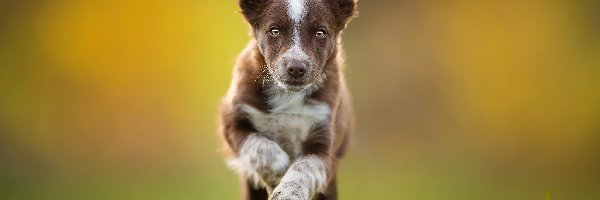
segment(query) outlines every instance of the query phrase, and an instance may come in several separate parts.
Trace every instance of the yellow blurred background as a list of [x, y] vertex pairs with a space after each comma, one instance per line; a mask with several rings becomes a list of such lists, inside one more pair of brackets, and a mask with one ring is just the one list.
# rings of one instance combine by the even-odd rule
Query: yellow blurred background
[[[358, 126], [350, 152], [340, 167], [339, 186], [341, 199], [401, 199], [424, 200], [454, 199], [519, 200], [545, 199], [548, 193], [552, 199], [600, 199], [600, 2], [577, 0], [538, 1], [534, 0], [475, 1], [471, 0], [443, 1], [398, 1], [364, 0], [360, 2], [360, 15], [343, 35], [348, 64], [347, 73], [357, 112]], [[238, 11], [237, 1], [170, 0], [128, 1], [106, 0], [5, 0], [0, 2], [0, 199], [239, 199], [240, 191], [236, 175], [226, 167], [218, 149], [220, 144], [216, 131], [217, 106], [228, 86], [234, 59], [249, 39], [247, 27]]]

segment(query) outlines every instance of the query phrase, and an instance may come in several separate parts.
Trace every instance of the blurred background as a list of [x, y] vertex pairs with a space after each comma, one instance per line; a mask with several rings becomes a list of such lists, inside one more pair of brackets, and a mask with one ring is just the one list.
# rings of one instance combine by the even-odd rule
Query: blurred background
[[[580, 0], [427, 1], [413, 0], [392, 1], [362, 0], [360, 4], [360, 17], [355, 19], [343, 35], [348, 64], [347, 73], [357, 112], [358, 125], [350, 152], [341, 164], [339, 179], [340, 196], [344, 199], [400, 199], [423, 200], [456, 199], [516, 200], [551, 199], [600, 199], [600, 2]], [[239, 199], [240, 191], [237, 176], [227, 168], [217, 150], [221, 144], [216, 131], [217, 107], [229, 84], [233, 62], [249, 39], [247, 26], [238, 12], [237, 1], [169, 0], [133, 1], [105, 0], [2, 0], [0, 4], [0, 199], [124, 199], [156, 200], [169, 199]]]

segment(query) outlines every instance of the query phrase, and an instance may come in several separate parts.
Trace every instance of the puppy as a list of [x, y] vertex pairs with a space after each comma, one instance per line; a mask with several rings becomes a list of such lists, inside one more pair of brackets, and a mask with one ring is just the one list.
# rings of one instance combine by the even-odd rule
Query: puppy
[[240, 0], [239, 4], [245, 18], [250, 25], [252, 39], [238, 58], [229, 90], [221, 105], [220, 120], [220, 131], [226, 147], [232, 153], [227, 163], [242, 176], [245, 190], [245, 199], [303, 199], [337, 199], [336, 182], [336, 167], [346, 148], [353, 123], [350, 98], [343, 75], [343, 65], [340, 34], [350, 19], [356, 15], [356, 2], [352, 0]]

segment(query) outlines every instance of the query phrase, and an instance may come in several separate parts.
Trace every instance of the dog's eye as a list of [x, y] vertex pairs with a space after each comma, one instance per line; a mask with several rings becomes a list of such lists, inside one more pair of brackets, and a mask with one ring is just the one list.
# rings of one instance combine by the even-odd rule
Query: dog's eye
[[273, 36], [278, 36], [280, 33], [279, 29], [275, 27], [273, 29], [272, 27], [269, 31], [269, 33]]
[[321, 29], [317, 30], [317, 31], [315, 35], [316, 35], [316, 36], [321, 38], [325, 36], [326, 34], [325, 30], [324, 29]]

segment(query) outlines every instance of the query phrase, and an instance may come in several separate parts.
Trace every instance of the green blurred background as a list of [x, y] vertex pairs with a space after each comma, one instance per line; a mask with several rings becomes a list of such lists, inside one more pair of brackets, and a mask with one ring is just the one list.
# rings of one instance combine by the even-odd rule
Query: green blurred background
[[[363, 0], [360, 4], [361, 16], [353, 21], [343, 36], [348, 62], [348, 79], [354, 98], [358, 124], [350, 152], [340, 165], [339, 186], [341, 199], [396, 199], [429, 200], [451, 199], [522, 200], [545, 199], [548, 192], [555, 199], [600, 199], [600, 3], [596, 1], [543, 1], [527, 0], [479, 1], [471, 0], [437, 1], [407, 0], [399, 1]], [[247, 27], [238, 11], [237, 1], [168, 0], [132, 1], [106, 0], [1, 0], [0, 5], [0, 199], [157, 199], [239, 199], [240, 191], [236, 175], [227, 168], [217, 150], [221, 144], [216, 132], [217, 105], [228, 87], [233, 61], [249, 39]]]

